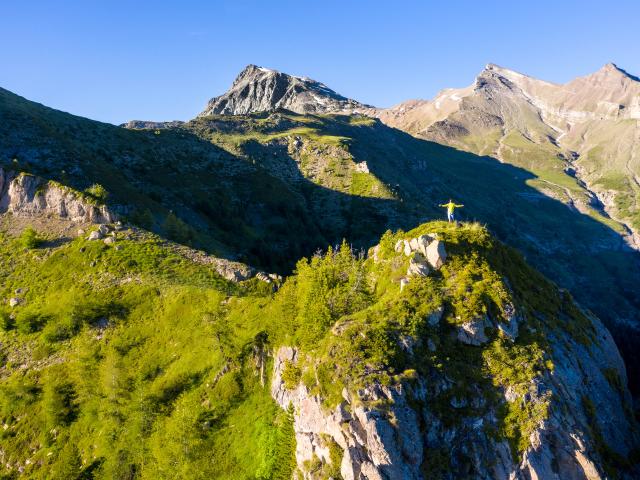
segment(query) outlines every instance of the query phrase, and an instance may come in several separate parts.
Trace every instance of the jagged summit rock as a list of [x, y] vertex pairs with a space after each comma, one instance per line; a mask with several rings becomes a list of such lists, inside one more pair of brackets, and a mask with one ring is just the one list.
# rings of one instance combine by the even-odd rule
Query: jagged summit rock
[[223, 114], [238, 115], [283, 109], [302, 114], [312, 113], [336, 113], [340, 112], [349, 113], [371, 107], [340, 95], [323, 84], [309, 78], [290, 75], [275, 70], [249, 64], [238, 76], [234, 81], [230, 89], [224, 94], [210, 100], [207, 106], [200, 116], [206, 116], [214, 114]]

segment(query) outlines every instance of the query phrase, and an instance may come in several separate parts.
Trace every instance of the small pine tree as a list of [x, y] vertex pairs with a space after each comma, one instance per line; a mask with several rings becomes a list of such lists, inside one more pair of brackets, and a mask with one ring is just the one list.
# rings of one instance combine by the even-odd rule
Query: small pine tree
[[144, 229], [151, 230], [155, 222], [155, 218], [153, 214], [149, 209], [146, 209], [142, 211], [139, 210], [134, 212], [131, 216], [131, 221]]
[[188, 225], [179, 218], [171, 211], [166, 218], [163, 226], [168, 238], [179, 243], [188, 244], [193, 240], [193, 232]]

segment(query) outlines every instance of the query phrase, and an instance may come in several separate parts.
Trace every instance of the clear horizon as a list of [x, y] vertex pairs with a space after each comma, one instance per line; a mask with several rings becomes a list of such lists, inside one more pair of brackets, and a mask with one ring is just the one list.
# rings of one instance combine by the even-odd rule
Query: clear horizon
[[7, 47], [0, 52], [0, 87], [50, 107], [97, 120], [118, 124], [130, 120], [188, 120], [201, 111], [211, 97], [224, 93], [241, 70], [250, 63], [318, 80], [344, 96], [380, 107], [388, 107], [411, 98], [432, 98], [443, 88], [468, 86], [487, 63], [494, 63], [534, 77], [558, 83], [594, 72], [610, 61], [633, 75], [640, 75], [640, 59], [636, 34], [640, 29], [640, 3], [628, 1], [600, 2], [539, 2], [530, 8], [501, 1], [482, 4], [463, 2], [430, 6], [422, 2], [404, 2], [402, 8], [390, 8], [383, 2], [325, 2], [321, 5], [299, 5], [294, 2], [182, 2], [180, 8], [172, 2], [141, 2], [132, 6], [121, 0], [106, 4], [72, 1], [57, 4], [41, 1], [3, 4], [0, 8], [0, 41]]

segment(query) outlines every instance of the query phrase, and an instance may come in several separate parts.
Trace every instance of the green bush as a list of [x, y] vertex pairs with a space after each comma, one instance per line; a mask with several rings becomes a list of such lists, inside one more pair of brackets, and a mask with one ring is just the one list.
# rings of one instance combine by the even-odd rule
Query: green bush
[[101, 185], [96, 183], [85, 189], [85, 193], [91, 197], [96, 201], [101, 204], [105, 203], [109, 195], [106, 189]]
[[39, 237], [38, 233], [32, 227], [28, 227], [23, 230], [19, 240], [23, 247], [29, 249], [33, 249], [39, 247], [43, 243], [43, 239]]
[[153, 214], [148, 208], [144, 210], [137, 210], [132, 213], [130, 218], [133, 223], [145, 229], [150, 230], [153, 228], [155, 222], [155, 218]]
[[298, 366], [294, 363], [288, 360], [286, 360], [284, 366], [282, 373], [282, 379], [286, 388], [288, 389], [292, 389], [296, 388], [300, 381], [302, 372]]
[[43, 411], [47, 425], [51, 428], [68, 425], [73, 421], [77, 413], [76, 394], [74, 386], [69, 380], [65, 371], [61, 368], [51, 368], [48, 373], [43, 393]]
[[45, 341], [51, 343], [62, 341], [71, 338], [80, 331], [82, 324], [78, 319], [70, 316], [55, 322], [51, 322], [47, 323], [43, 330], [42, 334]]
[[3, 310], [0, 310], [0, 330], [6, 331], [10, 330], [15, 326], [14, 322], [9, 313]]
[[20, 333], [27, 334], [33, 333], [42, 329], [42, 327], [46, 324], [50, 317], [42, 312], [31, 310], [24, 310], [18, 314], [15, 323], [17, 329]]

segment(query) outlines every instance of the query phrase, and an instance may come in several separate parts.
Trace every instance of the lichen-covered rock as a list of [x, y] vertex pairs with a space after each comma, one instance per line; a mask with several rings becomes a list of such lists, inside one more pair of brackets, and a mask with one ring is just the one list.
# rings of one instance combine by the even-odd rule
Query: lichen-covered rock
[[517, 338], [519, 331], [519, 317], [516, 311], [514, 306], [511, 304], [507, 304], [505, 308], [504, 315], [506, 318], [506, 320], [497, 322], [497, 328], [504, 336], [513, 341]]
[[438, 325], [443, 316], [444, 312], [444, 306], [440, 306], [434, 310], [429, 316], [427, 319], [427, 321], [430, 326], [434, 326]]

